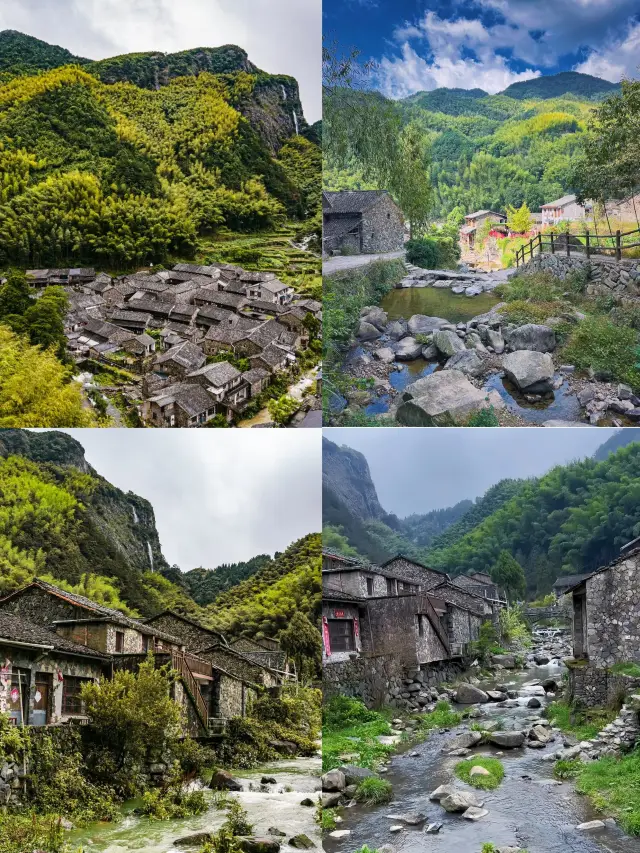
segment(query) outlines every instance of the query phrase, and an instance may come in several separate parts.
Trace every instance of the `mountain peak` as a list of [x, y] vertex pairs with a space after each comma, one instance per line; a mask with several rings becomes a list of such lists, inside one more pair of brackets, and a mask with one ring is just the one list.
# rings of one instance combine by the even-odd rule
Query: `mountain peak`
[[547, 99], [569, 94], [590, 98], [601, 97], [611, 93], [619, 88], [619, 84], [608, 81], [591, 75], [573, 71], [567, 71], [551, 75], [545, 75], [528, 80], [513, 83], [499, 94], [520, 100], [531, 99]]

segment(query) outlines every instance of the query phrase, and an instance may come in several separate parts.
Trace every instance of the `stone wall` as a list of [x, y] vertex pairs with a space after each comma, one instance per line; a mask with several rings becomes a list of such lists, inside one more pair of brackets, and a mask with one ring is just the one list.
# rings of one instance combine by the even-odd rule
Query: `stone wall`
[[[354, 622], [354, 633], [355, 653], [358, 654], [362, 649], [362, 633], [360, 621], [360, 610], [358, 606], [339, 603], [327, 602], [323, 604], [323, 609], [322, 614], [324, 627], [324, 620], [344, 619]], [[328, 661], [335, 662], [348, 660], [354, 653], [347, 651], [336, 651], [330, 647], [330, 654], [327, 656], [327, 646], [325, 637], [323, 633], [323, 661]], [[366, 622], [366, 613], [362, 620]], [[367, 625], [367, 633], [369, 633], [368, 624]]]
[[227, 673], [247, 682], [268, 687], [277, 685], [277, 677], [271, 671], [252, 662], [224, 647], [219, 646], [200, 654], [201, 658]]
[[387, 252], [402, 250], [404, 243], [404, 224], [401, 212], [389, 195], [383, 195], [377, 203], [363, 213], [361, 222], [362, 244], [362, 252], [366, 254], [370, 253]]
[[570, 702], [583, 707], [604, 707], [617, 704], [622, 697], [640, 689], [640, 678], [612, 673], [606, 668], [595, 665], [589, 661], [583, 660], [572, 660], [567, 662], [568, 671], [567, 694], [566, 698]]
[[437, 584], [444, 581], [448, 578], [445, 573], [423, 566], [404, 557], [398, 556], [384, 565], [383, 570], [387, 570], [392, 573], [410, 582], [415, 583], [426, 589], [431, 589]]
[[640, 550], [620, 559], [606, 570], [592, 576], [586, 581], [587, 629], [587, 655], [591, 664], [599, 668], [609, 667], [619, 662], [636, 662], [640, 660]]
[[534, 256], [533, 260], [520, 267], [519, 274], [529, 274], [542, 270], [549, 271], [563, 280], [569, 274], [575, 272], [585, 272], [588, 280], [586, 291], [588, 295], [612, 295], [621, 302], [628, 298], [636, 298], [640, 296], [640, 259], [623, 259], [618, 262], [613, 258], [606, 256], [596, 256], [588, 260], [583, 254], [567, 257], [564, 245], [554, 254], [545, 253]]
[[410, 667], [436, 660], [441, 660], [446, 657], [446, 653], [428, 618], [422, 618], [423, 633], [420, 637], [417, 616], [426, 612], [419, 595], [400, 595], [402, 596], [371, 600], [367, 603], [368, 621], [363, 618], [361, 628], [363, 649], [375, 655], [394, 655], [403, 666]]

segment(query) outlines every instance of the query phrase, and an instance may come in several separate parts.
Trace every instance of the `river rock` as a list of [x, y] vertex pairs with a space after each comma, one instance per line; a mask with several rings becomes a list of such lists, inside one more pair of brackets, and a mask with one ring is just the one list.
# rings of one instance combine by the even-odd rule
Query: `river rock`
[[443, 797], [449, 796], [456, 793], [456, 789], [454, 785], [450, 784], [443, 784], [436, 789], [430, 794], [429, 798], [431, 801], [440, 802]]
[[352, 830], [335, 830], [329, 833], [329, 837], [336, 839], [341, 839], [350, 836]]
[[239, 791], [243, 790], [241, 783], [237, 780], [226, 770], [218, 770], [213, 775], [209, 787], [214, 790], [220, 790]]
[[342, 797], [342, 792], [335, 792], [333, 793], [323, 793], [321, 802], [322, 808], [334, 808], [339, 804]]
[[422, 347], [422, 358], [428, 361], [435, 361], [438, 357], [438, 352], [436, 347], [432, 344], [429, 344]]
[[423, 813], [417, 812], [412, 813], [388, 815], [386, 817], [391, 820], [401, 821], [406, 824], [412, 826], [420, 825], [426, 821], [426, 817]]
[[365, 315], [361, 314], [361, 320], [362, 320], [378, 328], [381, 332], [385, 331], [388, 321], [387, 313], [379, 307], [368, 308]]
[[317, 804], [316, 803], [312, 798], [308, 797], [305, 797], [300, 803], [301, 806], [309, 807], [313, 807]]
[[481, 808], [483, 804], [474, 793], [470, 792], [456, 790], [456, 791], [444, 797], [440, 801], [440, 805], [448, 812], [465, 812], [469, 807]]
[[404, 402], [399, 407], [396, 415], [398, 422], [408, 426], [450, 426], [474, 413], [491, 405], [498, 409], [503, 405], [497, 393], [493, 396], [474, 387], [461, 371], [456, 370], [436, 371], [407, 386], [403, 395]]
[[551, 732], [548, 729], [541, 725], [534, 725], [530, 731], [529, 735], [532, 740], [545, 744], [551, 740], [553, 736]]
[[383, 347], [373, 351], [373, 357], [384, 363], [390, 363], [394, 361], [396, 357], [394, 350], [389, 347]]
[[605, 823], [600, 820], [594, 820], [592, 821], [586, 822], [576, 826], [576, 830], [582, 832], [587, 832], [605, 829]]
[[444, 325], [448, 325], [448, 321], [442, 318], [428, 316], [417, 314], [411, 317], [407, 324], [408, 332], [412, 335], [427, 335], [432, 333], [439, 329]]
[[541, 707], [541, 703], [540, 700], [535, 697], [532, 697], [527, 703], [527, 707], [529, 708], [536, 709]]
[[556, 339], [555, 332], [548, 326], [533, 324], [526, 324], [506, 333], [506, 342], [510, 349], [514, 351], [524, 350], [529, 351], [536, 351], [542, 353], [552, 352], [556, 347]]
[[267, 828], [267, 832], [269, 835], [273, 835], [279, 837], [285, 837], [286, 833], [280, 830], [276, 827], [272, 827]]
[[524, 733], [519, 731], [498, 731], [490, 734], [489, 741], [500, 748], [508, 748], [508, 749], [521, 747], [524, 743], [525, 737]]
[[458, 686], [455, 699], [460, 704], [468, 704], [485, 703], [489, 701], [489, 697], [487, 693], [474, 685], [463, 683]]
[[462, 817], [469, 820], [476, 821], [489, 814], [488, 810], [482, 808], [474, 807], [469, 807], [462, 815]]
[[362, 320], [359, 324], [356, 334], [357, 338], [364, 341], [375, 340], [381, 336], [381, 331], [368, 321]]
[[482, 776], [491, 776], [490, 772], [485, 768], [479, 765], [474, 765], [469, 772], [469, 777]]
[[537, 653], [533, 655], [533, 659], [536, 664], [541, 666], [549, 663], [550, 659], [549, 655], [545, 653]]
[[460, 338], [453, 331], [445, 330], [439, 330], [434, 332], [432, 340], [433, 344], [442, 355], [449, 357], [453, 356], [455, 353], [462, 352], [465, 348], [464, 344]]
[[488, 697], [490, 701], [495, 702], [501, 702], [507, 700], [508, 698], [507, 694], [504, 692], [496, 690], [487, 690], [486, 692]]
[[481, 733], [476, 731], [468, 731], [458, 735], [446, 744], [444, 748], [448, 750], [468, 749], [476, 745], [481, 741], [482, 737]]
[[506, 669], [516, 669], [516, 660], [514, 655], [506, 654], [496, 654], [491, 656], [491, 661], [493, 665], [498, 664], [502, 666]]
[[241, 850], [245, 853], [277, 853], [280, 849], [280, 843], [274, 836], [258, 837], [249, 837], [237, 836], [236, 840]]
[[315, 843], [305, 834], [299, 834], [289, 839], [288, 844], [296, 849], [310, 849], [316, 847]]
[[200, 848], [213, 840], [213, 833], [208, 831], [202, 831], [186, 836], [177, 839], [173, 842], [173, 846], [180, 848]]
[[262, 776], [261, 780], [261, 784], [277, 784], [277, 781], [275, 777], [271, 776]]
[[554, 373], [554, 366], [550, 354], [533, 351], [519, 350], [504, 357], [503, 366], [505, 374], [521, 391], [531, 393], [543, 393], [551, 390]]
[[420, 357], [422, 353], [423, 344], [417, 341], [414, 337], [409, 336], [401, 339], [395, 346], [395, 356], [396, 360], [405, 361], [414, 360]]
[[347, 784], [346, 781], [345, 774], [339, 769], [333, 769], [324, 774], [321, 778], [322, 790], [326, 792], [343, 792]]
[[495, 354], [500, 354], [504, 352], [505, 346], [505, 342], [500, 330], [488, 329], [486, 333], [487, 342], [494, 350]]
[[376, 774], [372, 771], [366, 768], [350, 765], [346, 765], [341, 768], [341, 770], [344, 775], [347, 786], [352, 785], [357, 785], [364, 779], [376, 776]]
[[469, 376], [478, 376], [482, 374], [484, 369], [483, 361], [479, 357], [474, 349], [465, 349], [456, 353], [450, 358], [446, 362], [444, 369], [456, 369]]
[[399, 340], [409, 334], [408, 329], [407, 321], [401, 319], [390, 322], [386, 328], [386, 334], [393, 340]]

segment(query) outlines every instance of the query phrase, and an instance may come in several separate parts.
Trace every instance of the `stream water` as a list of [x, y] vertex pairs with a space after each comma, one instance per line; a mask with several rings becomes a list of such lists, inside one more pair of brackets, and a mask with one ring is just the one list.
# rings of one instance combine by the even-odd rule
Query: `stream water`
[[[505, 779], [495, 791], [475, 791], [489, 813], [477, 822], [464, 820], [459, 814], [449, 814], [438, 804], [429, 800], [430, 793], [441, 784], [454, 782], [462, 790], [474, 790], [454, 777], [453, 767], [461, 759], [443, 755], [443, 744], [465, 729], [464, 725], [452, 731], [434, 733], [423, 743], [406, 747], [390, 761], [385, 777], [393, 784], [393, 803], [380, 806], [344, 809], [341, 829], [350, 829], [351, 835], [341, 840], [325, 839], [325, 853], [351, 853], [365, 844], [372, 849], [388, 844], [405, 853], [479, 853], [484, 842], [492, 842], [497, 846], [514, 846], [536, 853], [639, 853], [640, 841], [626, 836], [617, 828], [607, 828], [596, 833], [580, 833], [575, 830], [576, 825], [600, 817], [594, 813], [586, 799], [576, 794], [570, 782], [559, 784], [553, 778], [553, 762], [542, 762], [542, 756], [561, 747], [560, 738], [540, 750], [525, 749], [504, 750], [500, 757], [505, 767]], [[527, 719], [540, 714], [542, 709], [534, 710], [526, 707], [528, 700], [541, 689], [523, 686], [530, 681], [558, 675], [562, 665], [552, 661], [551, 665], [533, 668], [521, 673], [502, 672], [499, 683], [519, 692], [518, 707], [500, 708], [491, 703], [480, 706], [484, 720], [502, 719], [505, 730], [524, 727]], [[390, 826], [400, 822], [387, 816], [420, 811], [428, 817], [423, 827], [405, 826], [399, 834], [390, 833]], [[474, 748], [471, 754], [494, 755], [499, 749], [485, 745]], [[424, 829], [429, 823], [442, 823], [443, 827], [438, 834], [425, 834]], [[539, 698], [543, 706], [548, 699], [540, 694]], [[416, 751], [420, 757], [410, 757]]]
[[565, 380], [560, 387], [552, 392], [547, 396], [541, 397], [534, 402], [528, 401], [522, 393], [499, 372], [490, 376], [484, 386], [486, 390], [497, 390], [509, 410], [518, 415], [524, 420], [530, 423], [542, 423], [551, 419], [556, 419], [570, 421], [581, 421], [581, 407], [576, 395], [572, 392], [569, 383]]
[[467, 322], [474, 317], [488, 312], [500, 301], [497, 296], [490, 292], [485, 292], [473, 297], [460, 294], [453, 294], [449, 288], [424, 287], [395, 289], [386, 294], [381, 303], [381, 308], [388, 313], [389, 320], [407, 319], [416, 314], [445, 318], [453, 323]]
[[[320, 848], [321, 840], [318, 827], [314, 820], [315, 808], [300, 806], [300, 801], [320, 788], [321, 758], [315, 757], [282, 760], [251, 771], [232, 771], [235, 778], [242, 782], [244, 790], [229, 796], [237, 798], [246, 810], [256, 836], [266, 835], [267, 829], [273, 825], [287, 834], [281, 840], [283, 853], [293, 853], [294, 848], [288, 846], [288, 839], [303, 832]], [[226, 812], [216, 808], [213, 802], [213, 793], [206, 789], [204, 794], [211, 799], [211, 808], [203, 814], [179, 820], [155, 821], [133, 814], [133, 810], [139, 803], [135, 801], [124, 805], [122, 821], [111, 824], [94, 824], [82, 830], [70, 832], [67, 837], [72, 847], [78, 846], [87, 853], [129, 853], [134, 850], [140, 853], [176, 853], [175, 841], [191, 834], [218, 829], [226, 820]], [[261, 786], [260, 780], [263, 775], [276, 777], [277, 783]], [[198, 846], [189, 849], [196, 853]]]

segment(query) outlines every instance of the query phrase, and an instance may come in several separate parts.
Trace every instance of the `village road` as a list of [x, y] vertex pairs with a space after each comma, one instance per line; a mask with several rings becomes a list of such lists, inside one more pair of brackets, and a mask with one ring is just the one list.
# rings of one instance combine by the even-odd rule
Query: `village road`
[[375, 254], [336, 256], [330, 258], [323, 262], [323, 274], [330, 274], [342, 270], [354, 268], [361, 266], [376, 260], [390, 260], [405, 257], [405, 250], [398, 251], [379, 254]]

